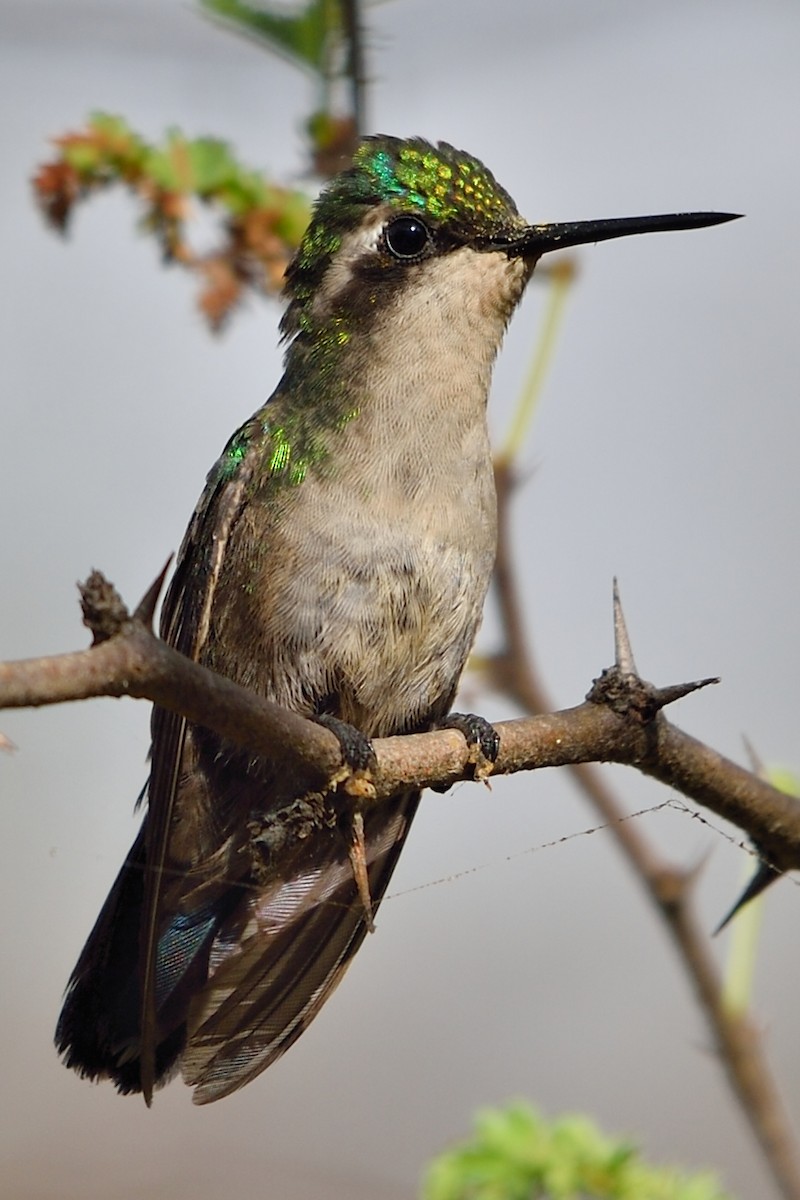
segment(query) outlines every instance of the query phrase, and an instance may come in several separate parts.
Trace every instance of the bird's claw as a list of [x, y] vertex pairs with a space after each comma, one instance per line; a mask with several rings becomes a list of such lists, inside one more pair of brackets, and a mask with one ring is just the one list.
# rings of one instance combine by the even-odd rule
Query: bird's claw
[[495, 728], [484, 718], [476, 714], [450, 713], [440, 724], [440, 728], [452, 728], [462, 733], [470, 751], [469, 760], [474, 766], [474, 780], [485, 781], [491, 773], [500, 749], [500, 738]]

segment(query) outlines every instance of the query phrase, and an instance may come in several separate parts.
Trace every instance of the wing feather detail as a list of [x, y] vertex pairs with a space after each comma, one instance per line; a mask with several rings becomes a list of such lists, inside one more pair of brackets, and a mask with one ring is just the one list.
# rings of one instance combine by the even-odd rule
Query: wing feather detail
[[[208, 634], [211, 610], [227, 544], [244, 505], [247, 484], [252, 476], [261, 440], [255, 437], [233, 477], [226, 477], [217, 463], [191, 521], [179, 553], [176, 569], [164, 601], [161, 620], [161, 636], [167, 643], [196, 662], [199, 657]], [[146, 824], [146, 860], [141, 931], [140, 985], [141, 991], [141, 1085], [146, 1102], [150, 1105], [156, 1080], [156, 1063], [158, 1042], [156, 988], [158, 941], [165, 866], [187, 729], [185, 717], [154, 706], [152, 721], [152, 765], [148, 791], [148, 814]]]
[[[208, 984], [194, 999], [189, 1013], [187, 1044], [180, 1062], [184, 1081], [195, 1088], [193, 1100], [200, 1105], [217, 1100], [245, 1085], [285, 1052], [303, 1032], [339, 982], [368, 930], [343, 837], [335, 857], [326, 863], [254, 892], [247, 902], [243, 928], [241, 915], [235, 928], [221, 928], [210, 954]], [[390, 810], [372, 813], [365, 830], [370, 887], [375, 912], [385, 892], [417, 806], [419, 792], [400, 797]]]

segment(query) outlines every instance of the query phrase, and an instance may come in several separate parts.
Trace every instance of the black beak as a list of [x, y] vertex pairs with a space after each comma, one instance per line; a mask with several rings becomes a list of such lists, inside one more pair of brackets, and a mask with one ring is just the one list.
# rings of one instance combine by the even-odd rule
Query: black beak
[[521, 232], [492, 238], [490, 244], [512, 256], [537, 258], [545, 253], [565, 248], [644, 233], [682, 230], [717, 225], [739, 218], [742, 214], [709, 212], [686, 213], [559, 223], [526, 226]]

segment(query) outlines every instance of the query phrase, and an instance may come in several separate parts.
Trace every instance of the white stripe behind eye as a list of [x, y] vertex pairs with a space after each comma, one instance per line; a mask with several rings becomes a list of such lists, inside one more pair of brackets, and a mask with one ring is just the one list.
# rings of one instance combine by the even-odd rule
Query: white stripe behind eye
[[357, 229], [345, 235], [339, 248], [334, 255], [317, 291], [313, 304], [313, 311], [318, 314], [333, 303], [338, 295], [345, 290], [352, 280], [354, 264], [367, 258], [375, 253], [381, 241], [388, 214], [387, 209], [372, 210]]

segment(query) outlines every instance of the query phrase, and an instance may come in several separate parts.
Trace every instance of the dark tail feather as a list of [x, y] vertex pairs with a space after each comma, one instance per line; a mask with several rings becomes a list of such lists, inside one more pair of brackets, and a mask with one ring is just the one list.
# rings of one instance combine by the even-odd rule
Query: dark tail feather
[[[55, 1034], [55, 1044], [66, 1065], [85, 1077], [95, 1080], [110, 1078], [122, 1093], [140, 1092], [140, 987], [139, 948], [145, 865], [144, 824], [113, 886], [71, 976]], [[177, 915], [160, 939], [156, 966], [158, 1019], [161, 1034], [155, 1057], [157, 1084], [165, 1083], [173, 1071], [185, 1043], [185, 1016], [191, 997], [206, 978], [208, 950], [221, 921], [230, 909], [227, 903], [220, 908], [208, 906], [187, 914]]]
[[[183, 1057], [184, 1079], [196, 1088], [194, 1099], [198, 1104], [216, 1100], [244, 1085], [277, 1058], [300, 1036], [337, 984], [366, 934], [368, 923], [344, 840], [325, 828], [299, 846], [297, 863], [263, 884], [227, 884], [209, 901], [188, 911], [173, 912], [159, 938], [155, 964], [157, 1046], [154, 1054], [156, 1087], [165, 1084]], [[140, 940], [146, 877], [145, 831], [143, 826], [89, 937], [71, 977], [56, 1032], [56, 1045], [67, 1066], [91, 1080], [110, 1078], [122, 1093], [142, 1092], [141, 1051]], [[373, 912], [378, 910], [416, 809], [420, 793], [410, 792], [365, 818], [366, 861]]]

